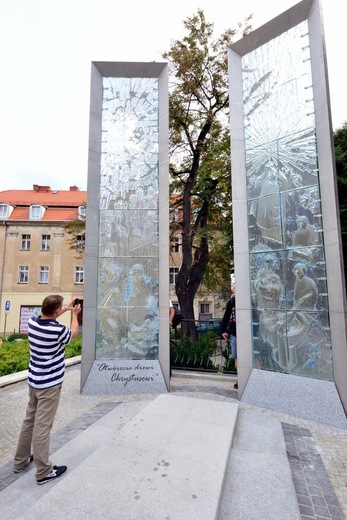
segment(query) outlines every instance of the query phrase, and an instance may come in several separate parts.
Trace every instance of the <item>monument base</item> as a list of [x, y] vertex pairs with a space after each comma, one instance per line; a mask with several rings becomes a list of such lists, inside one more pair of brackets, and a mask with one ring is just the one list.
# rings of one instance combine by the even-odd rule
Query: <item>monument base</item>
[[282, 413], [299, 417], [309, 420], [324, 423], [337, 428], [347, 429], [347, 419], [334, 382], [262, 370], [257, 369], [253, 369], [251, 373], [245, 389], [241, 397], [241, 401], [255, 406], [268, 409]]
[[158, 360], [137, 360], [103, 359], [101, 360], [95, 360], [93, 364], [81, 393], [84, 394], [112, 394], [155, 394], [166, 393], [168, 390], [165, 382], [160, 364]]

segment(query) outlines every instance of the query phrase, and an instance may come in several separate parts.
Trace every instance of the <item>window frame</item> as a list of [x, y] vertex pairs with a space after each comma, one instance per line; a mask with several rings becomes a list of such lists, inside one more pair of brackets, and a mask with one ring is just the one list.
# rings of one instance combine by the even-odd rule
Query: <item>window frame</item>
[[209, 314], [212, 312], [210, 311], [211, 303], [209, 302], [199, 302], [199, 306], [200, 310], [199, 314]]
[[175, 266], [170, 266], [169, 277], [169, 285], [175, 285], [176, 283], [176, 278], [179, 271], [179, 267]]
[[30, 251], [31, 249], [31, 234], [23, 234], [21, 235], [21, 239], [20, 250], [23, 251]]
[[9, 217], [10, 212], [9, 209], [10, 208], [9, 204], [5, 203], [1, 203], [0, 206], [0, 220], [7, 220]]
[[[46, 265], [44, 266], [39, 266], [39, 270], [38, 277], [39, 277], [38, 282], [40, 284], [48, 284], [49, 282], [50, 267]], [[47, 280], [43, 280], [41, 279], [41, 275], [47, 274]]]
[[[43, 215], [44, 209], [42, 205], [38, 204], [32, 204], [29, 209], [29, 220], [41, 220]], [[36, 213], [37, 211], [37, 215]]]
[[172, 236], [170, 240], [170, 252], [173, 253], [179, 253], [180, 249], [180, 238], [177, 236]]
[[85, 219], [86, 217], [86, 206], [82, 205], [78, 207], [78, 218], [81, 219]]
[[[51, 243], [51, 235], [49, 234], [42, 234], [41, 237], [41, 251], [50, 251]], [[43, 245], [46, 244], [46, 246]], [[44, 238], [45, 237], [47, 238]]]
[[29, 266], [27, 265], [19, 265], [18, 268], [18, 278], [17, 283], [22, 284], [28, 284], [29, 282]]
[[[76, 284], [80, 285], [84, 284], [84, 266], [75, 266], [74, 277], [74, 284]], [[80, 279], [77, 278], [82, 278], [82, 280]]]
[[84, 234], [82, 235], [76, 235], [76, 250], [77, 252], [81, 252], [85, 250], [85, 236]]

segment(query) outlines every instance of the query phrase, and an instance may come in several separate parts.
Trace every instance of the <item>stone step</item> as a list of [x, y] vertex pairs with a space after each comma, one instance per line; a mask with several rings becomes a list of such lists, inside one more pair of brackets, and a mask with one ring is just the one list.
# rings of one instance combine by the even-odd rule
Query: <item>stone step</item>
[[39, 487], [35, 481], [35, 468], [30, 470], [1, 493], [1, 509], [6, 518], [15, 518], [19, 520], [36, 520], [41, 517], [56, 520], [66, 517], [72, 520], [84, 520], [88, 518], [107, 520], [154, 520], [158, 519], [183, 520], [215, 520], [218, 516], [223, 487], [238, 414], [238, 404], [165, 394], [161, 394], [152, 401], [135, 401], [121, 404], [53, 454], [52, 459], [56, 465], [65, 464], [69, 467], [65, 476]]
[[240, 409], [230, 457], [228, 464], [218, 520], [240, 519], [245, 520], [301, 520], [301, 516], [291, 473], [282, 427], [280, 421], [260, 414], [253, 410]]

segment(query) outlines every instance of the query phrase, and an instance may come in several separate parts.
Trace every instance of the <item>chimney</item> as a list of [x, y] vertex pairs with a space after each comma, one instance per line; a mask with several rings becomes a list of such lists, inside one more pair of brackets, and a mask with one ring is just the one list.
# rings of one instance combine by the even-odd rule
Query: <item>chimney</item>
[[33, 186], [33, 191], [38, 192], [50, 192], [51, 190], [50, 186], [42, 186], [35, 184]]
[[74, 186], [70, 186], [70, 191], [79, 191], [79, 189], [75, 184]]

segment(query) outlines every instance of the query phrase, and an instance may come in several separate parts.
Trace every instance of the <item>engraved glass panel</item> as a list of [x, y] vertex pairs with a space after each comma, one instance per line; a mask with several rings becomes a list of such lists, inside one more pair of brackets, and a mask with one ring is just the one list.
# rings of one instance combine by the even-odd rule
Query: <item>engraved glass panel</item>
[[159, 270], [158, 247], [158, 106], [158, 78], [103, 78], [101, 161], [99, 228], [99, 250], [97, 312], [97, 347], [96, 358], [143, 359], [156, 359], [158, 355], [158, 274]]
[[247, 189], [253, 340], [253, 367], [305, 376], [332, 380], [331, 346], [321, 205], [319, 186], [319, 168], [317, 156], [309, 39], [307, 20], [244, 56], [242, 61]]

